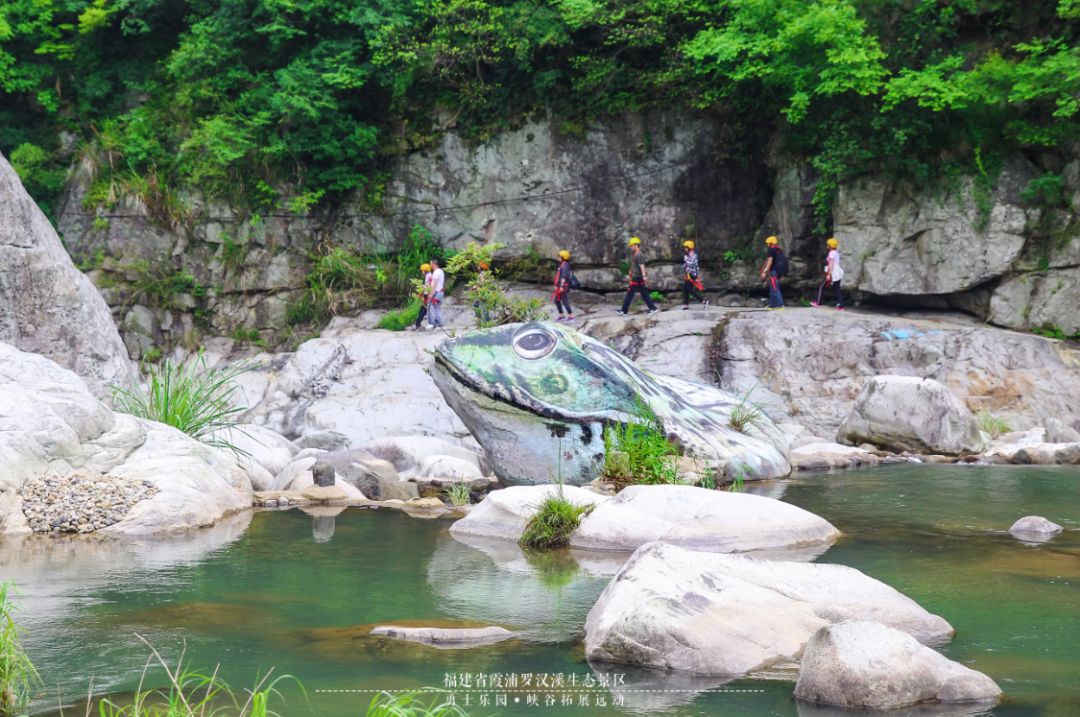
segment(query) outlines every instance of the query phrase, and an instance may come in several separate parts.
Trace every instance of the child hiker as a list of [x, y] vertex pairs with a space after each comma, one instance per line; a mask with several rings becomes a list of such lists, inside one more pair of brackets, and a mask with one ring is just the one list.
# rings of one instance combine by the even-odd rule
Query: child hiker
[[[561, 249], [558, 253], [560, 260], [555, 277], [552, 297], [559, 314], [556, 320], [570, 322], [575, 320], [569, 300], [569, 294], [573, 274], [570, 262], [570, 251]], [[566, 313], [564, 318], [564, 308]]]
[[683, 292], [684, 297], [683, 310], [688, 310], [691, 293], [701, 303], [703, 308], [708, 308], [709, 302], [705, 298], [703, 292], [703, 284], [700, 279], [700, 269], [698, 256], [695, 249], [695, 243], [691, 240], [683, 241], [684, 255], [683, 271], [684, 275]]
[[817, 301], [810, 303], [815, 307], [821, 306], [823, 289], [831, 284], [834, 288], [837, 310], [844, 310], [841, 282], [843, 277], [843, 270], [840, 264], [840, 256], [838, 250], [838, 240], [830, 237], [827, 241], [828, 251], [825, 268], [825, 275], [822, 283], [819, 287]]
[[641, 294], [648, 308], [648, 314], [653, 314], [659, 311], [652, 299], [647, 286], [643, 260], [641, 256], [641, 240], [637, 237], [631, 237], [628, 243], [631, 250], [629, 277], [629, 287], [621, 307], [617, 314], [626, 315], [636, 292]]
[[419, 297], [422, 303], [419, 313], [414, 326], [414, 330], [419, 330], [426, 315], [432, 278], [431, 265], [427, 263], [423, 263], [420, 267], [423, 277], [423, 284], [420, 290]]

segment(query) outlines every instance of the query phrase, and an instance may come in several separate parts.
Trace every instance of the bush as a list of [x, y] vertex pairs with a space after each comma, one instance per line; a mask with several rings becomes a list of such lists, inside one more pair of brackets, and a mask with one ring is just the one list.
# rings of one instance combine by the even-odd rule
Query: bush
[[522, 549], [547, 550], [567, 545], [571, 534], [579, 526], [581, 518], [592, 510], [592, 505], [582, 506], [573, 504], [562, 495], [561, 484], [557, 494], [546, 498], [539, 507], [536, 513], [528, 522], [519, 540]]
[[997, 437], [1012, 430], [1007, 421], [991, 413], [987, 409], [982, 409], [975, 414], [978, 429], [987, 433], [993, 438]]
[[38, 674], [22, 645], [20, 636], [21, 630], [14, 619], [14, 606], [11, 599], [13, 582], [0, 582], [0, 715], [6, 716], [16, 714], [16, 710], [28, 703], [33, 689], [40, 681]]
[[393, 331], [401, 331], [414, 325], [422, 307], [422, 301], [418, 298], [414, 298], [405, 307], [387, 312], [378, 322], [377, 328], [385, 329]]
[[650, 410], [645, 407], [638, 410], [641, 422], [608, 425], [604, 430], [604, 467], [602, 473], [602, 478], [621, 484], [651, 484], [674, 483], [678, 482], [678, 471], [676, 461], [678, 451], [668, 438], [659, 421]]
[[148, 385], [145, 391], [140, 386], [112, 387], [118, 410], [145, 419], [157, 421], [174, 427], [204, 443], [239, 453], [243, 452], [222, 436], [238, 424], [237, 418], [247, 408], [233, 404], [241, 387], [234, 379], [249, 369], [245, 363], [225, 369], [208, 369], [201, 353], [195, 361], [187, 365], [178, 365], [168, 358], [159, 365], [148, 367]]

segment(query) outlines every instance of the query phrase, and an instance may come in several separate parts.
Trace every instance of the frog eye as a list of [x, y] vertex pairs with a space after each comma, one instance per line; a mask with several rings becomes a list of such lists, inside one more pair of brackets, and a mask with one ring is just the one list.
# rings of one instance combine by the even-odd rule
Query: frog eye
[[537, 326], [526, 326], [515, 335], [512, 341], [513, 350], [523, 359], [534, 360], [547, 356], [555, 348], [557, 340], [549, 331]]

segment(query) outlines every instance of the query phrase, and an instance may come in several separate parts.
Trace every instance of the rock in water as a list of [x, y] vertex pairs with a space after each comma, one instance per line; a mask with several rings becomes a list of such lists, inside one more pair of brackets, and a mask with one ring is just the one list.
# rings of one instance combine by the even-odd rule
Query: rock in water
[[931, 701], [946, 703], [997, 702], [1003, 693], [991, 678], [945, 657], [902, 631], [875, 622], [853, 621], [822, 627], [809, 641], [803, 654], [795, 695], [799, 699], [854, 709], [888, 710]]
[[610, 582], [589, 613], [586, 622], [585, 652], [589, 660], [677, 670], [696, 674], [737, 676], [798, 660], [809, 638], [823, 626], [847, 620], [874, 620], [902, 630], [922, 641], [940, 641], [954, 634], [950, 625], [892, 588], [848, 566], [760, 560], [721, 554], [697, 552], [662, 543], [651, 543], [639, 548]]
[[854, 445], [869, 443], [891, 450], [952, 455], [979, 453], [984, 447], [974, 416], [953, 393], [937, 381], [917, 377], [884, 375], [872, 377], [865, 385], [849, 415], [839, 430], [839, 437]]
[[390, 625], [376, 627], [371, 631], [371, 635], [384, 636], [394, 639], [425, 643], [446, 648], [460, 648], [486, 644], [491, 644], [514, 638], [514, 633], [502, 627], [492, 626], [481, 628], [402, 627]]
[[580, 485], [597, 477], [604, 462], [603, 426], [643, 422], [643, 415], [653, 413], [665, 432], [682, 446], [686, 454], [749, 479], [780, 477], [790, 472], [785, 438], [764, 415], [743, 433], [730, 427], [729, 418], [739, 399], [718, 389], [645, 372], [619, 353], [571, 329], [548, 323], [533, 322], [473, 331], [438, 346], [432, 375], [443, 396], [488, 453], [495, 473], [507, 485], [549, 483], [562, 478], [567, 484]]
[[1041, 516], [1026, 516], [1019, 519], [1010, 527], [1009, 532], [1020, 537], [1036, 536], [1037, 537], [1048, 537], [1056, 534], [1062, 531], [1063, 527]]
[[[473, 536], [518, 541], [528, 521], [536, 512], [545, 499], [558, 494], [558, 488], [551, 484], [540, 486], [517, 486], [492, 492], [466, 516], [452, 524], [450, 534], [457, 536]], [[565, 499], [577, 506], [599, 505], [609, 498], [579, 487], [564, 486], [561, 491]]]
[[109, 393], [109, 385], [127, 383], [132, 370], [127, 351], [117, 331], [106, 303], [91, 281], [75, 267], [48, 220], [26, 192], [13, 168], [0, 155], [0, 339], [22, 350], [43, 355], [80, 375], [95, 394], [101, 396]]
[[721, 552], [739, 552], [831, 544], [841, 532], [822, 518], [796, 506], [763, 496], [676, 485], [641, 485], [627, 487], [614, 498], [603, 503], [584, 519], [571, 538], [571, 546], [575, 548], [632, 551], [646, 543], [657, 541], [693, 549]]

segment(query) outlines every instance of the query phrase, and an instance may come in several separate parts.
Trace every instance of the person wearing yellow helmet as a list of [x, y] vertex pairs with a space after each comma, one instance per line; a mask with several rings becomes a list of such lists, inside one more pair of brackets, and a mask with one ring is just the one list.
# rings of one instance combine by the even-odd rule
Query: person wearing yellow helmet
[[621, 309], [616, 312], [622, 315], [627, 314], [635, 293], [640, 293], [648, 308], [649, 315], [659, 312], [652, 299], [646, 283], [646, 276], [643, 259], [641, 255], [641, 240], [636, 236], [630, 238], [628, 243], [630, 250], [629, 288], [624, 298]]
[[768, 309], [784, 309], [784, 304], [780, 284], [782, 278], [788, 273], [788, 259], [780, 247], [778, 238], [774, 235], [766, 238], [765, 242], [767, 249], [767, 257], [759, 272], [762, 279], [767, 281], [769, 289], [769, 296]]
[[420, 270], [423, 276], [423, 282], [417, 295], [421, 301], [421, 307], [414, 325], [414, 330], [419, 330], [428, 312], [428, 304], [431, 284], [432, 282], [432, 268], [430, 264], [426, 262], [420, 265]]
[[569, 293], [572, 283], [576, 283], [570, 263], [570, 252], [564, 249], [557, 252], [560, 259], [555, 277], [552, 297], [559, 315], [555, 321], [562, 321], [571, 322], [575, 320], [569, 300]]
[[709, 304], [703, 293], [703, 284], [700, 278], [700, 264], [694, 241], [686, 239], [683, 243], [684, 253], [683, 272], [684, 276], [683, 289], [684, 301], [682, 309], [688, 311], [691, 293], [701, 303], [703, 308], [708, 308]]
[[838, 249], [838, 239], [829, 237], [826, 242], [828, 250], [824, 272], [824, 278], [819, 288], [817, 301], [810, 303], [815, 307], [821, 306], [823, 289], [830, 285], [834, 288], [837, 310], [844, 310], [841, 282], [844, 274], [840, 262], [840, 257]]

